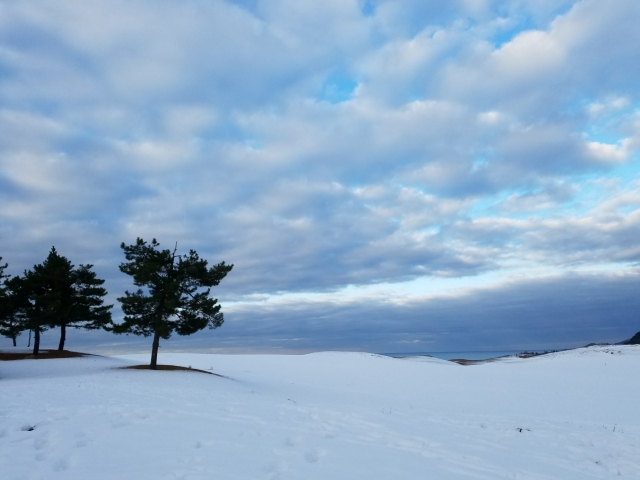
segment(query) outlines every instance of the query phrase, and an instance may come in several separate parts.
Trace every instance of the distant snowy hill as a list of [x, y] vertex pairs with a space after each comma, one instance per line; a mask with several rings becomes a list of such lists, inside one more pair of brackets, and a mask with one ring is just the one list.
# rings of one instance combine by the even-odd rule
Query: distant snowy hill
[[640, 478], [640, 346], [609, 346], [578, 349], [525, 359], [509, 358], [467, 367], [436, 359], [392, 358], [369, 354], [328, 352], [297, 356], [247, 355], [161, 354], [159, 363], [180, 365], [219, 373], [221, 377], [195, 372], [121, 370], [125, 366], [148, 362], [149, 355], [12, 361], [0, 362], [0, 477], [4, 480], [39, 479], [91, 480], [190, 479], [420, 480], [429, 479], [573, 479]]

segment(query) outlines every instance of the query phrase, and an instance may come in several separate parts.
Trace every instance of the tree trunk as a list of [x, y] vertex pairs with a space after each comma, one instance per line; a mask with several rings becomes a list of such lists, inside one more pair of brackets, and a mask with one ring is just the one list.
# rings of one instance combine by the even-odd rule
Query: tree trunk
[[13, 346], [16, 347], [17, 345], [16, 341], [16, 337], [15, 334], [12, 338], [13, 342]]
[[64, 346], [66, 338], [66, 324], [62, 324], [61, 327], [61, 333], [58, 350], [60, 351], [64, 350]]
[[160, 337], [159, 332], [156, 331], [154, 334], [154, 338], [153, 342], [150, 369], [156, 370], [157, 368], [157, 359], [159, 344]]
[[39, 354], [40, 340], [40, 332], [39, 328], [35, 328], [34, 331], [35, 335], [34, 342], [34, 346], [33, 355], [37, 355]]
[[30, 328], [29, 332], [28, 343], [28, 349], [31, 345], [32, 331]]

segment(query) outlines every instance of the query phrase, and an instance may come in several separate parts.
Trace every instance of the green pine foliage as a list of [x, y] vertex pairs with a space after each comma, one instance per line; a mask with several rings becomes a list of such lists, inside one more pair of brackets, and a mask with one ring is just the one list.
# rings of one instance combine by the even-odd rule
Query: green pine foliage
[[122, 272], [132, 277], [134, 285], [141, 288], [132, 293], [126, 290], [125, 296], [118, 298], [125, 316], [123, 322], [112, 326], [114, 332], [147, 336], [154, 335], [150, 367], [156, 369], [159, 338], [168, 339], [174, 331], [179, 335], [190, 335], [207, 327], [214, 329], [222, 325], [224, 320], [221, 308], [216, 299], [209, 298], [211, 287], [218, 285], [232, 269], [234, 265], [226, 265], [224, 261], [208, 269], [208, 262], [200, 257], [193, 249], [188, 254], [176, 255], [177, 243], [173, 251], [161, 248], [155, 238], [149, 243], [138, 237], [136, 243], [131, 245], [120, 244], [127, 261], [119, 265]]
[[6, 285], [6, 282], [9, 276], [4, 274], [4, 270], [8, 267], [8, 264], [2, 264], [2, 257], [0, 257], [0, 334], [7, 335], [3, 333], [3, 327], [5, 319], [8, 315], [9, 311], [9, 306], [8, 289]]
[[69, 260], [57, 253], [53, 246], [47, 257], [43, 263], [35, 265], [31, 271], [25, 271], [24, 276], [25, 280], [24, 287], [30, 303], [26, 313], [28, 328], [34, 331], [35, 336], [34, 349], [34, 354], [38, 353], [41, 333], [60, 324], [65, 326], [68, 321], [68, 313], [73, 296], [73, 287], [72, 274], [73, 266]]
[[0, 257], [0, 335], [11, 338], [15, 347], [16, 341], [22, 330], [21, 325], [21, 321], [14, 307], [15, 300], [13, 288], [11, 287], [12, 283], [9, 276], [3, 273], [9, 264], [2, 264], [2, 257]]
[[74, 295], [70, 306], [67, 324], [75, 328], [83, 328], [89, 330], [101, 329], [107, 327], [111, 322], [111, 315], [110, 311], [113, 305], [103, 305], [103, 298], [108, 294], [107, 290], [101, 286], [105, 283], [105, 280], [97, 278], [96, 273], [92, 271], [93, 265], [89, 264], [85, 265], [80, 264], [72, 273]]
[[32, 270], [25, 271], [23, 277], [14, 277], [4, 282], [7, 313], [3, 325], [8, 327], [0, 331], [3, 335], [10, 336], [25, 330], [34, 331], [34, 355], [38, 355], [41, 334], [51, 328], [60, 327], [60, 340], [58, 349], [63, 351], [66, 338], [67, 327], [91, 329], [107, 327], [111, 322], [110, 305], [103, 305], [103, 298], [108, 292], [101, 286], [105, 280], [98, 279], [91, 265], [81, 265], [75, 268], [68, 259], [60, 255], [53, 246], [44, 262], [34, 266]]
[[[1, 263], [4, 257], [0, 257], [0, 281], [4, 283], [4, 279], [9, 278], [9, 275], [4, 275], [4, 271], [8, 266], [9, 265], [5, 263], [3, 266]], [[0, 295], [2, 295], [3, 291], [3, 285], [0, 285]]]
[[16, 346], [16, 339], [22, 332], [29, 329], [26, 313], [31, 306], [29, 300], [24, 278], [18, 276], [10, 277], [6, 276], [4, 284], [5, 289], [4, 304], [2, 308], [2, 318], [0, 321], [0, 334], [13, 340], [13, 345]]

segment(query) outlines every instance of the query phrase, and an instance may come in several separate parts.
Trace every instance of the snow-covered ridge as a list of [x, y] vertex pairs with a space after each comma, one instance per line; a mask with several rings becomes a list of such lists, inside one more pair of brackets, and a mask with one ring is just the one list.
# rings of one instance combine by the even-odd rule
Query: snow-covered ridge
[[362, 353], [327, 352], [293, 356], [262, 355], [161, 354], [159, 362], [213, 371], [228, 379], [194, 372], [124, 370], [119, 367], [148, 362], [149, 355], [0, 362], [0, 470], [2, 479], [303, 479], [464, 479], [468, 478], [587, 479], [640, 478], [640, 389], [637, 374], [640, 369], [640, 346], [612, 346], [584, 348], [525, 359], [513, 358], [467, 367], [436, 359], [398, 359]]

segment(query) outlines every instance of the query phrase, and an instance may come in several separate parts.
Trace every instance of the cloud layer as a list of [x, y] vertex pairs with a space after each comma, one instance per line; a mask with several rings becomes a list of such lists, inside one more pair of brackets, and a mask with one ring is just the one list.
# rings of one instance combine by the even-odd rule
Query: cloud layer
[[[403, 284], [426, 278], [475, 278], [478, 289], [488, 286], [494, 276], [516, 271], [535, 282], [568, 282], [573, 271], [632, 271], [640, 258], [640, 159], [640, 113], [637, 80], [640, 76], [640, 5], [634, 0], [593, 1], [461, 0], [439, 4], [417, 1], [333, 1], [304, 4], [290, 0], [154, 2], [37, 0], [30, 2], [0, 2], [0, 252], [14, 274], [44, 259], [51, 244], [75, 263], [94, 263], [116, 297], [129, 283], [117, 271], [120, 241], [133, 242], [137, 236], [195, 249], [213, 262], [224, 260], [237, 266], [217, 294], [235, 305], [228, 315], [240, 315], [245, 304], [257, 322], [270, 316], [280, 295], [302, 295], [300, 319], [289, 306], [278, 328], [294, 330], [318, 312], [333, 308], [330, 295], [353, 286]], [[363, 305], [343, 310], [365, 329], [371, 316]], [[358, 328], [341, 347], [364, 344]], [[448, 313], [429, 316], [436, 332]], [[303, 297], [319, 293], [327, 304], [307, 303]], [[448, 312], [467, 308], [451, 300]], [[561, 280], [548, 281], [551, 270]], [[389, 327], [380, 319], [379, 332]]]

